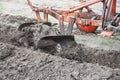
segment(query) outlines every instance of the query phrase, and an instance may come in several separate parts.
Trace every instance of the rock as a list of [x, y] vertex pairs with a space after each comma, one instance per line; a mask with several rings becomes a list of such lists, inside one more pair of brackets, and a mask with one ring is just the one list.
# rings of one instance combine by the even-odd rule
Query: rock
[[0, 60], [2, 60], [12, 55], [12, 50], [15, 49], [11, 46], [6, 44], [0, 43]]

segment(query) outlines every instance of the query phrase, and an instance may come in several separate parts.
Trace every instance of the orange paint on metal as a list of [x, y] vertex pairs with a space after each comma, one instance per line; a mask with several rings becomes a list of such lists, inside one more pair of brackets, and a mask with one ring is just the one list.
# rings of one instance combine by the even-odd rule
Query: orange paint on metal
[[91, 0], [84, 2], [74, 8], [69, 10], [71, 12], [73, 12], [80, 9], [84, 7], [86, 7], [99, 2], [102, 2], [104, 0]]
[[110, 10], [111, 11], [110, 18], [113, 18], [116, 12], [116, 0], [112, 0], [112, 4]]
[[90, 26], [92, 25], [88, 26], [84, 26], [81, 24], [77, 24], [78, 28], [83, 31], [86, 32], [90, 33], [95, 31], [97, 28], [96, 26]]
[[40, 15], [38, 11], [34, 12], [36, 13], [36, 15], [38, 23], [42, 20], [41, 19]]
[[[105, 4], [104, 0], [91, 0], [84, 2], [77, 6], [76, 6], [73, 8], [65, 10], [63, 9], [64, 10], [60, 10], [49, 8], [44, 8], [40, 9], [37, 7], [33, 6], [31, 2], [29, 1], [31, 0], [27, 0], [30, 7], [33, 11], [35, 11], [38, 23], [39, 21], [40, 23], [41, 19], [39, 12], [44, 12], [44, 20], [47, 21], [48, 21], [48, 14], [52, 16], [58, 20], [60, 20], [60, 16], [62, 15], [63, 16], [63, 20], [62, 23], [65, 22], [69, 22], [69, 17], [73, 16], [77, 18], [76, 19], [75, 21], [79, 29], [83, 30], [81, 31], [90, 32], [94, 32], [97, 28], [97, 27], [102, 25], [102, 20], [103, 16], [101, 15], [97, 15], [87, 6], [89, 6], [96, 3], [101, 2], [103, 3], [103, 8], [104, 7], [105, 7], [104, 3]], [[106, 17], [108, 14], [108, 17], [113, 18], [116, 11], [116, 0], [108, 0], [108, 2], [107, 6], [110, 6], [107, 12], [105, 13], [107, 14]], [[88, 11], [86, 14], [81, 12], [78, 12], [76, 16], [76, 12], [74, 11], [78, 11], [82, 9], [82, 8], [86, 8]], [[118, 19], [117, 22], [118, 23], [120, 19]], [[43, 11], [47, 11], [47, 13], [45, 12]]]

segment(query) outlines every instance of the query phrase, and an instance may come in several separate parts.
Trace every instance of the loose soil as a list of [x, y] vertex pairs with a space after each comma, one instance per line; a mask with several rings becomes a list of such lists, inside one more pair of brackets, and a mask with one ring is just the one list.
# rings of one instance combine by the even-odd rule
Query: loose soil
[[[0, 61], [0, 80], [68, 80], [66, 79], [73, 80], [119, 80], [120, 78], [120, 70], [118, 69], [112, 69], [108, 67], [97, 65], [99, 64], [84, 63], [80, 63], [76, 61], [74, 61], [59, 57], [50, 55], [40, 51], [34, 51], [30, 49], [19, 47], [19, 48], [10, 44], [5, 43], [1, 42], [0, 45], [1, 48], [2, 46], [2, 52], [6, 54]], [[6, 47], [7, 49], [8, 52], [6, 52]]]
[[[32, 18], [28, 18], [28, 16], [31, 17], [32, 12], [28, 11], [29, 7], [25, 7], [26, 3], [18, 1], [20, 4], [16, 5], [21, 7], [22, 10], [17, 9], [17, 7], [8, 7], [12, 5], [14, 5], [6, 2], [0, 2], [0, 4], [4, 4], [9, 6], [2, 6], [1, 5], [0, 10], [2, 13], [0, 13], [0, 74], [0, 80], [120, 80], [120, 44], [120, 39], [119, 32], [110, 38], [102, 38], [98, 36], [99, 32], [91, 33], [87, 34], [87, 33], [82, 32], [75, 28], [73, 31], [77, 45], [73, 45], [68, 47], [62, 50], [59, 44], [55, 44], [46, 48], [42, 49], [39, 46], [41, 37], [59, 34], [59, 30], [58, 25], [57, 25], [53, 27], [42, 23], [36, 24], [31, 25], [20, 30], [19, 31], [19, 26], [23, 23], [36, 22], [36, 20]], [[27, 13], [20, 13], [24, 11], [25, 9]], [[54, 43], [55, 42], [50, 41], [50, 42], [48, 40], [48, 43]], [[14, 15], [22, 15], [24, 16], [12, 16]], [[6, 14], [4, 13], [10, 13], [13, 15]], [[20, 6], [21, 2], [24, 5]], [[96, 10], [96, 12], [98, 11], [99, 12], [101, 10]], [[17, 1], [13, 1], [15, 3], [17, 3]], [[66, 5], [67, 7], [71, 5]], [[94, 10], [94, 5], [93, 7], [91, 6]], [[116, 10], [119, 12], [119, 9]], [[117, 6], [119, 7], [118, 3]]]
[[[39, 49], [35, 49], [35, 44], [40, 42], [39, 41], [35, 38], [39, 31], [41, 27], [37, 26], [41, 26], [47, 27], [43, 29], [41, 33], [43, 33], [47, 31], [50, 32], [54, 32], [55, 29], [47, 26], [47, 25], [41, 23], [39, 24], [33, 25], [32, 24], [30, 29], [29, 30], [25, 28], [23, 31], [18, 31], [18, 28], [22, 23], [27, 22], [35, 22], [36, 20], [24, 17], [18, 16], [14, 16], [2, 14], [0, 14], [0, 47], [1, 51], [0, 56], [0, 79], [3, 80], [68, 80], [66, 79], [75, 80], [119, 80], [120, 78], [119, 53], [120, 51], [99, 49], [89, 47], [85, 45], [81, 44], [67, 48], [68, 49], [58, 51], [58, 47], [57, 49], [54, 45], [53, 48], [50, 48], [51, 51]], [[48, 34], [39, 34], [39, 38], [48, 35], [54, 34], [56, 33], [52, 33]], [[35, 30], [36, 32], [33, 31]]]

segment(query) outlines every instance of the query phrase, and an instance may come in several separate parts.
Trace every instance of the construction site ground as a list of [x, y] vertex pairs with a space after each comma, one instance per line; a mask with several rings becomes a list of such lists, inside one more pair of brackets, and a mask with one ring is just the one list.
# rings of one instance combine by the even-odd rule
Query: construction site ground
[[[32, 22], [36, 21], [34, 16], [34, 12], [32, 12], [26, 2], [27, 1], [5, 0], [1, 0], [0, 3], [0, 80], [120, 80], [120, 32], [118, 32], [111, 37], [110, 38], [106, 37], [104, 38], [99, 36], [99, 30], [98, 30], [94, 33], [86, 33], [81, 31], [75, 26], [74, 25], [73, 35], [75, 35], [75, 40], [78, 44], [64, 50], [56, 49], [58, 47], [53, 47], [46, 50], [39, 49], [35, 49], [36, 45], [29, 45], [29, 43], [33, 43], [39, 45], [39, 40], [37, 40], [36, 37], [39, 39], [40, 38], [47, 35], [45, 35], [40, 34], [39, 37], [37, 37], [38, 33], [36, 32], [32, 32], [28, 31], [24, 32], [18, 31], [18, 27], [23, 23], [28, 22]], [[34, 30], [39, 30], [38, 26], [46, 27], [47, 26], [42, 24], [32, 25], [36, 29]], [[117, 12], [120, 12], [120, 1], [118, 0], [117, 5]], [[49, 21], [55, 23], [58, 21], [52, 18], [53, 17], [49, 17]], [[59, 27], [55, 25], [55, 28], [49, 30], [51, 34], [55, 33], [50, 31], [55, 31], [56, 28], [59, 29]], [[99, 4], [91, 6], [92, 9], [101, 4]], [[97, 9], [96, 12], [97, 12], [101, 11]]]

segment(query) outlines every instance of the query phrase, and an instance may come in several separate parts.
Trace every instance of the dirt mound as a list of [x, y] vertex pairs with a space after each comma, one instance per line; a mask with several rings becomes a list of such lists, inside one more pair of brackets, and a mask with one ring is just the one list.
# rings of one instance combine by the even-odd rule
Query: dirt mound
[[[45, 48], [42, 49], [47, 53], [50, 54], [57, 56], [60, 56], [64, 58], [66, 58], [72, 60], [76, 60], [82, 63], [82, 62], [93, 63], [97, 63], [101, 65], [108, 66], [114, 68], [120, 68], [119, 60], [120, 56], [120, 51], [110, 50], [99, 49], [91, 48], [85, 45], [79, 44], [76, 46], [75, 44], [74, 46], [61, 51], [60, 52], [61, 48], [61, 47], [57, 45], [56, 46], [56, 42], [54, 45], [51, 45]], [[58, 34], [58, 30], [55, 29], [49, 26], [42, 23], [38, 23], [40, 24], [31, 25], [23, 28], [22, 29], [21, 31], [16, 30], [18, 29], [14, 27], [15, 28], [14, 31], [16, 31], [16, 33], [14, 32], [11, 32], [14, 30], [11, 31], [12, 28], [9, 28], [9, 30], [7, 30], [7, 34], [9, 37], [9, 34], [12, 34], [13, 37], [10, 36], [10, 41], [10, 43], [16, 46], [21, 47], [25, 47], [29, 48], [31, 47], [35, 49], [38, 49], [42, 42], [44, 45], [44, 42], [40, 41], [39, 41], [41, 37], [52, 35], [56, 35], [57, 32]], [[89, 35], [87, 36], [93, 35], [95, 37], [97, 36], [94, 34], [87, 34], [83, 33], [83, 34], [80, 35]], [[55, 43], [53, 41], [49, 41], [45, 43], [47, 43], [47, 44], [51, 43], [51, 44]], [[5, 38], [4, 37], [1, 39], [6, 40], [6, 38]], [[6, 30], [3, 30], [4, 33]], [[9, 40], [8, 36], [7, 39], [7, 40], [8, 40]], [[6, 36], [7, 35], [3, 34], [4, 35]], [[9, 41], [6, 41], [6, 43], [7, 42]], [[14, 35], [14, 33], [16, 34]], [[20, 21], [19, 22], [20, 24]]]
[[0, 43], [0, 60], [3, 60], [9, 56], [13, 55], [12, 54], [12, 50], [15, 49], [13, 47], [6, 44]]
[[[48, 48], [50, 49], [46, 52], [40, 49], [35, 50], [34, 48], [36, 43], [38, 43], [40, 38], [43, 36], [49, 35], [45, 32], [51, 33], [49, 34], [53, 35], [55, 31], [51, 28], [46, 25], [40, 24], [32, 25], [29, 29], [25, 29], [22, 31], [18, 31], [18, 26], [24, 22], [26, 22], [35, 21], [32, 19], [26, 18], [18, 16], [13, 16], [0, 14], [0, 60], [0, 79], [3, 80], [17, 80], [15, 79], [22, 80], [71, 80], [120, 80], [120, 72], [119, 67], [120, 69], [119, 62], [119, 51], [109, 51], [98, 49], [91, 48], [81, 44], [68, 48], [63, 51], [57, 51], [56, 48], [58, 46], [52, 46]], [[38, 32], [42, 29], [41, 28], [43, 29], [41, 33]], [[119, 68], [117, 69], [112, 69], [114, 68]], [[41, 26], [43, 27], [38, 27]], [[47, 28], [44, 27], [46, 26]], [[67, 58], [69, 59], [64, 59]]]
[[[0, 61], [0, 79], [3, 80], [17, 80], [15, 79], [22, 80], [68, 80], [66, 79], [73, 80], [108, 80], [119, 80], [120, 78], [120, 70], [114, 70], [110, 68], [102, 66], [96, 65], [98, 64], [83, 63], [79, 63], [75, 61], [69, 61], [71, 60], [61, 58], [56, 56], [52, 56], [43, 52], [39, 51], [40, 52], [24, 48], [19, 48], [14, 46], [14, 50], [12, 50], [12, 54], [14, 54], [14, 55], [7, 58], [3, 61]], [[10, 46], [12, 45], [8, 44], [6, 45]], [[3, 42], [2, 44], [4, 44]]]
[[25, 18], [27, 17], [16, 16], [12, 16], [5, 14], [1, 14], [0, 12], [0, 41], [8, 43], [10, 43], [10, 40], [16, 36], [22, 33], [18, 31], [18, 29], [19, 25], [25, 22], [32, 22], [37, 21], [35, 19]]

